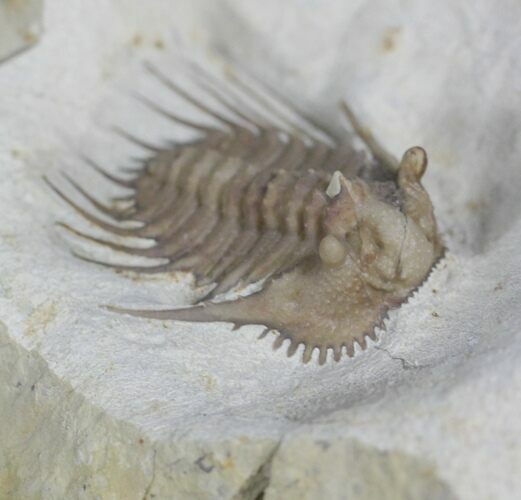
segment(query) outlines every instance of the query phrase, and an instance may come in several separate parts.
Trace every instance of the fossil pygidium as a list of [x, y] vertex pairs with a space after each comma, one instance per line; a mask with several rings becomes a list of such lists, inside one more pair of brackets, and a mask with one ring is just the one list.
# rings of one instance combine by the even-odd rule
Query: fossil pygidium
[[[286, 120], [276, 101], [237, 78], [230, 90], [203, 76], [202, 85], [210, 101], [194, 97], [154, 67], [148, 66], [149, 71], [171, 90], [219, 124], [207, 125], [178, 115], [146, 101], [157, 112], [197, 133], [194, 140], [156, 150], [131, 177], [121, 179], [94, 165], [98, 172], [113, 183], [132, 189], [128, 207], [117, 208], [104, 204], [73, 182], [93, 208], [111, 219], [112, 223], [93, 214], [53, 185], [53, 189], [91, 223], [113, 235], [152, 239], [154, 245], [144, 249], [68, 229], [93, 242], [127, 254], [166, 259], [160, 266], [103, 265], [142, 273], [192, 271], [198, 285], [214, 285], [210, 292], [193, 307], [165, 310], [117, 310], [142, 317], [188, 321], [227, 321], [237, 325], [260, 324], [278, 332], [275, 348], [287, 340], [289, 357], [303, 344], [303, 360], [308, 363], [314, 349], [318, 349], [320, 364], [326, 361], [329, 349], [337, 362], [343, 353], [353, 356], [355, 342], [365, 349], [367, 336], [374, 338], [376, 326], [382, 326], [387, 310], [399, 305], [423, 282], [442, 251], [430, 198], [420, 183], [428, 162], [425, 151], [417, 146], [406, 151], [400, 163], [384, 151], [361, 127], [345, 104], [343, 110], [374, 155], [373, 161], [351, 147], [349, 138], [327, 131], [302, 115]], [[239, 290], [258, 282], [261, 289], [234, 300], [213, 300], [231, 290]], [[139, 227], [122, 226], [123, 221], [139, 221]]]

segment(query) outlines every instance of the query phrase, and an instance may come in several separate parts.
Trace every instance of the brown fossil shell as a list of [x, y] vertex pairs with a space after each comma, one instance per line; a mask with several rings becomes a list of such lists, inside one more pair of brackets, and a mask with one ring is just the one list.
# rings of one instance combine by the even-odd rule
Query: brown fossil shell
[[[131, 205], [123, 210], [104, 204], [69, 179], [95, 210], [111, 218], [111, 223], [87, 211], [51, 183], [54, 191], [93, 224], [113, 235], [153, 239], [154, 245], [145, 249], [91, 236], [65, 226], [83, 238], [126, 254], [167, 259], [165, 264], [150, 267], [104, 264], [118, 269], [147, 273], [181, 270], [193, 272], [198, 285], [216, 283], [211, 292], [193, 307], [159, 311], [117, 310], [144, 317], [188, 321], [227, 321], [236, 325], [261, 324], [280, 333], [273, 346], [277, 347], [289, 338], [288, 355], [293, 355], [301, 343], [304, 347], [303, 361], [310, 361], [313, 350], [318, 348], [320, 364], [326, 361], [329, 349], [337, 362], [344, 353], [353, 357], [355, 342], [365, 349], [367, 336], [374, 338], [374, 329], [381, 325], [388, 309], [399, 305], [423, 282], [442, 251], [430, 200], [420, 181], [428, 162], [424, 150], [418, 147], [409, 149], [398, 164], [362, 129], [345, 104], [344, 111], [373, 152], [375, 162], [351, 148], [348, 137], [338, 137], [303, 116], [294, 121], [282, 118], [274, 98], [268, 98], [237, 78], [232, 90], [224, 89], [204, 75], [201, 86], [219, 105], [213, 108], [188, 93], [149, 64], [148, 70], [171, 90], [220, 123], [216, 126], [207, 126], [182, 118], [147, 101], [157, 112], [200, 133], [195, 140], [167, 148], [158, 148], [131, 178], [116, 177], [93, 164], [97, 171], [113, 183], [132, 189]], [[258, 291], [233, 301], [212, 300], [231, 290], [240, 290], [254, 283], [263, 284]], [[123, 221], [140, 221], [139, 227], [123, 227]], [[248, 99], [258, 106], [247, 105]]]

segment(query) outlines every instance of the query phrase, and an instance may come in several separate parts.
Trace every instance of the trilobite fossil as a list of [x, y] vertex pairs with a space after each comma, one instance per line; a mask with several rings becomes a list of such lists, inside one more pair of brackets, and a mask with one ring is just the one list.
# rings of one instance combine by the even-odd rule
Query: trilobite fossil
[[[146, 266], [115, 265], [89, 260], [118, 269], [144, 273], [188, 271], [194, 274], [197, 285], [213, 285], [212, 290], [195, 305], [179, 309], [161, 310], [115, 310], [149, 318], [207, 322], [220, 321], [241, 325], [260, 324], [279, 333], [273, 347], [279, 347], [288, 339], [288, 357], [304, 344], [303, 361], [308, 363], [315, 348], [319, 351], [319, 362], [324, 364], [330, 350], [337, 362], [344, 353], [353, 357], [356, 343], [364, 350], [367, 337], [375, 339], [375, 328], [381, 326], [388, 310], [401, 304], [425, 279], [443, 252], [431, 202], [420, 181], [428, 164], [425, 151], [417, 146], [406, 151], [400, 163], [385, 152], [361, 126], [345, 104], [341, 107], [374, 156], [353, 150], [349, 134], [342, 138], [295, 111], [291, 120], [278, 108], [289, 106], [238, 78], [227, 86], [199, 73], [199, 85], [214, 104], [188, 92], [155, 67], [147, 65], [149, 72], [169, 89], [218, 123], [210, 126], [182, 117], [147, 100], [149, 106], [169, 119], [196, 132], [194, 140], [154, 150], [132, 177], [120, 178], [92, 164], [109, 181], [132, 190], [128, 207], [120, 208], [103, 203], [72, 181], [78, 192], [97, 210], [113, 221], [98, 217], [51, 184], [54, 190], [92, 224], [115, 236], [152, 239], [153, 245], [145, 249], [82, 233], [66, 225], [76, 235], [125, 254], [166, 259], [162, 265]], [[220, 300], [228, 291], [240, 291], [257, 282], [257, 290], [233, 300]], [[139, 227], [122, 226], [125, 221], [138, 221]]]

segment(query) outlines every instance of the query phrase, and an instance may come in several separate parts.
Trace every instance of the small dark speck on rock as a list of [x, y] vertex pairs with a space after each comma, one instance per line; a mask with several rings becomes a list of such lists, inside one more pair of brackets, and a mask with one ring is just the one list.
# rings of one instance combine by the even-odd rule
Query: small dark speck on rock
[[326, 450], [330, 447], [330, 443], [327, 441], [322, 440], [318, 440], [317, 443], [321, 448], [321, 449], [325, 451]]
[[205, 458], [206, 460], [206, 455], [204, 455], [200, 457], [194, 462], [204, 473], [209, 473], [214, 469], [214, 465], [208, 465], [204, 463]]
[[394, 51], [397, 47], [399, 37], [401, 32], [401, 28], [397, 27], [391, 27], [387, 29], [382, 38], [381, 44], [381, 48], [382, 52], [386, 53], [390, 53]]

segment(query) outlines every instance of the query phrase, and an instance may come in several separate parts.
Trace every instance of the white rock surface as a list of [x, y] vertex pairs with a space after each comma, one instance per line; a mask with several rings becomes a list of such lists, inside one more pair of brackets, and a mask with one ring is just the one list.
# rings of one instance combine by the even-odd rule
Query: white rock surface
[[14, 55], [31, 46], [38, 41], [42, 31], [42, 0], [0, 0], [0, 61]]
[[[521, 283], [521, 167], [521, 6], [515, 0], [489, 1], [307, 0], [152, 1], [92, 2], [56, 0], [45, 7], [46, 35], [34, 50], [0, 67], [0, 206], [0, 318], [5, 325], [0, 334], [0, 498], [253, 498], [264, 489], [266, 498], [449, 498], [470, 499], [515, 498], [521, 490], [521, 369], [520, 365]], [[174, 51], [180, 48], [217, 68], [224, 52], [250, 67], [332, 126], [341, 126], [334, 105], [345, 97], [366, 125], [396, 155], [415, 143], [425, 146], [432, 160], [425, 183], [432, 196], [448, 249], [447, 256], [412, 300], [392, 315], [378, 344], [352, 359], [319, 367], [271, 350], [270, 338], [258, 341], [259, 326], [232, 331], [229, 326], [155, 322], [110, 314], [98, 306], [106, 303], [131, 305], [186, 304], [192, 295], [189, 278], [166, 276], [135, 279], [81, 262], [69, 254], [71, 242], [53, 224], [58, 219], [81, 224], [43, 185], [43, 173], [58, 181], [61, 168], [105, 194], [109, 191], [78, 159], [77, 150], [87, 152], [109, 168], [123, 167], [138, 150], [106, 130], [114, 122], [153, 142], [180, 133], [129, 98], [127, 91], [138, 89], [166, 105], [171, 97], [155, 85], [135, 61], [154, 58], [175, 74]]]

